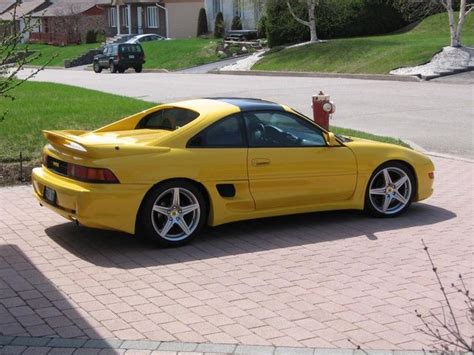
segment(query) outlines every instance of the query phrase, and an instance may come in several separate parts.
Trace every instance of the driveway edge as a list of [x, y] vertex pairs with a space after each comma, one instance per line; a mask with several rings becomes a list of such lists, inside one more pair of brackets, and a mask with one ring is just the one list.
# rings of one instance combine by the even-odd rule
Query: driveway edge
[[[136, 350], [147, 351], [179, 352], [179, 354], [185, 354], [186, 352], [199, 353], [228, 354], [257, 354], [262, 355], [285, 354], [289, 355], [293, 354], [312, 355], [326, 354], [341, 355], [357, 355], [361, 354], [372, 355], [423, 355], [427, 353], [422, 350], [366, 350], [326, 348], [314, 348], [275, 346], [229, 344], [200, 343], [168, 342], [145, 340], [92, 339], [78, 338], [60, 338], [38, 337], [14, 336], [0, 336], [0, 353], [15, 353], [15, 349], [23, 351], [27, 348], [73, 349], [96, 350]], [[456, 354], [473, 354], [471, 353], [461, 352]]]

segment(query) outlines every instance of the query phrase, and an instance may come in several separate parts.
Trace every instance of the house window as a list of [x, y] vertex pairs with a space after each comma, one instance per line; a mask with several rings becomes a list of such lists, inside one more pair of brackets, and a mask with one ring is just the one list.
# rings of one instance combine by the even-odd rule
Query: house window
[[242, 12], [243, 2], [242, 0], [234, 0], [233, 3], [233, 8], [234, 16], [238, 16], [238, 17], [242, 18], [243, 10]]
[[121, 23], [124, 24], [122, 25], [128, 28], [129, 27], [128, 18], [129, 20], [128, 11], [128, 6], [122, 8], [122, 19]]
[[213, 0], [213, 12], [215, 15], [220, 12], [222, 11], [221, 4], [221, 0]]
[[149, 28], [158, 28], [158, 10], [156, 6], [152, 6], [154, 7], [148, 7], [146, 8], [147, 18], [147, 24]]
[[108, 11], [108, 13], [109, 27], [113, 27], [113, 28], [117, 27], [116, 10], [115, 8], [109, 8]]

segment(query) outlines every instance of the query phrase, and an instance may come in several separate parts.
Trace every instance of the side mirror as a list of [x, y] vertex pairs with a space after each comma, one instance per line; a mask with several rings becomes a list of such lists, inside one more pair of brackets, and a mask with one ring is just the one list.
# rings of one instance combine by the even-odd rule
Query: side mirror
[[326, 134], [325, 132], [326, 139], [328, 146], [340, 146], [340, 144], [337, 140], [336, 137], [333, 132], [327, 132]]

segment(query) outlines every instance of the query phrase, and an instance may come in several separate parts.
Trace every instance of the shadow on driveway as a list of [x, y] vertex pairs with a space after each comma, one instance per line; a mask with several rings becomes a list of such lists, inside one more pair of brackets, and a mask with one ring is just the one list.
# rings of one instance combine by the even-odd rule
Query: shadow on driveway
[[46, 229], [46, 235], [73, 254], [98, 266], [130, 269], [199, 260], [292, 247], [356, 237], [365, 237], [371, 240], [377, 240], [376, 232], [401, 230], [412, 227], [426, 226], [455, 218], [455, 214], [442, 208], [425, 204], [414, 204], [407, 213], [397, 218], [379, 219], [365, 217], [361, 212], [355, 211], [328, 212], [304, 214], [255, 220], [233, 223], [207, 229], [191, 244], [180, 248], [168, 249], [159, 249], [137, 237], [122, 233], [78, 227], [73, 222], [57, 225]]
[[[102, 337], [95, 331], [94, 326], [79, 313], [67, 297], [43, 274], [17, 245], [4, 244], [0, 246], [0, 337], [4, 343], [7, 338], [11, 338], [11, 345], [16, 347], [12, 348], [0, 346], [0, 354], [12, 354], [21, 353], [28, 346], [42, 346], [43, 350], [50, 348], [79, 348], [85, 345], [88, 340], [102, 349], [109, 349], [110, 354], [116, 353]], [[63, 353], [68, 353], [67, 349], [63, 349]]]

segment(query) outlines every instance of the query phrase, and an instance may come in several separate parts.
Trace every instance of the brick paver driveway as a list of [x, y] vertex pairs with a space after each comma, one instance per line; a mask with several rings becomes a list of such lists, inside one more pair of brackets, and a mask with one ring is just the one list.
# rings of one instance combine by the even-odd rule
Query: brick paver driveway
[[[473, 163], [433, 157], [437, 170], [435, 195], [425, 203], [415, 204], [407, 214], [398, 219], [368, 219], [358, 212], [320, 213], [231, 224], [208, 230], [204, 236], [189, 246], [177, 249], [156, 249], [128, 235], [82, 228], [66, 221], [38, 205], [27, 186], [0, 189], [0, 335], [73, 338], [176, 341], [183, 342], [342, 348], [351, 348], [348, 338], [368, 349], [419, 349], [430, 342], [415, 329], [419, 324], [413, 309], [439, 311], [440, 292], [421, 244], [421, 237], [427, 243], [447, 285], [461, 273], [472, 283], [473, 217]], [[456, 312], [464, 315], [462, 302], [453, 295]], [[465, 331], [473, 332], [462, 316]]]

